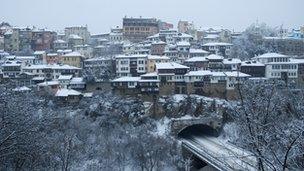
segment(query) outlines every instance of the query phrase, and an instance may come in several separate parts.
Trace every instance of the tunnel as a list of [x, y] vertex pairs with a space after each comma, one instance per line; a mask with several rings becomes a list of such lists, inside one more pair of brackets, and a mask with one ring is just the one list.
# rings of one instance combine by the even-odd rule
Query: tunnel
[[[215, 129], [210, 126], [202, 124], [196, 124], [198, 125], [193, 125], [185, 127], [178, 132], [178, 138], [183, 138], [187, 139], [192, 136], [209, 136], [218, 137], [219, 135], [219, 130]], [[189, 170], [193, 171], [197, 171], [199, 170], [206, 171], [216, 171], [218, 170], [209, 165], [198, 157], [186, 149], [187, 148], [182, 147], [182, 154], [184, 158], [189, 158], [191, 159], [191, 163], [190, 165], [191, 169]]]
[[210, 126], [203, 124], [198, 124], [196, 125], [192, 125], [184, 128], [179, 131], [177, 135], [178, 135], [178, 138], [183, 138], [192, 135], [202, 135], [218, 137], [219, 135], [219, 130], [217, 130], [213, 128]]

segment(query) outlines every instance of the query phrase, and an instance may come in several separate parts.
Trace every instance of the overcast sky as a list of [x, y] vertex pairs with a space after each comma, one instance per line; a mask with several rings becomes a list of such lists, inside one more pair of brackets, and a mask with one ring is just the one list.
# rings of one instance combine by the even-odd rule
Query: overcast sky
[[123, 16], [134, 17], [155, 17], [165, 21], [173, 23], [176, 27], [178, 20], [186, 20], [193, 21], [197, 27], [219, 26], [232, 29], [239, 31], [245, 28], [252, 23], [257, 21], [266, 23], [271, 26], [278, 26], [282, 24], [287, 28], [298, 27], [304, 24], [304, 0], [0, 0], [0, 22], [6, 21], [15, 26], [36, 26], [42, 28], [47, 28], [55, 30], [63, 30], [65, 26], [69, 26], [88, 25], [89, 29], [92, 33], [96, 33], [107, 32], [112, 26], [121, 25]]

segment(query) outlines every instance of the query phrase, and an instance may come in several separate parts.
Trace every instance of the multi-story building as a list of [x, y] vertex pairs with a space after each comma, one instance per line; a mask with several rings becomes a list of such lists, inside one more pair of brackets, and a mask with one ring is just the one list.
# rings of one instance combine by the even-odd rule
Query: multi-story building
[[190, 58], [184, 61], [184, 65], [189, 67], [190, 69], [190, 71], [207, 70], [208, 69], [208, 65], [209, 61], [206, 57], [194, 57]]
[[73, 52], [66, 54], [61, 57], [61, 61], [60, 62], [64, 64], [80, 68], [84, 67], [83, 66], [83, 62], [84, 58], [83, 55], [82, 55], [78, 52]]
[[21, 73], [21, 68], [22, 62], [20, 61], [6, 61], [5, 63], [1, 65], [2, 68], [3, 78], [18, 78]]
[[284, 81], [292, 80], [296, 80], [298, 77], [298, 62], [291, 59], [291, 57], [284, 55], [276, 53], [268, 53], [252, 58], [264, 64], [265, 64], [265, 77], [271, 79], [280, 79]]
[[83, 38], [75, 34], [71, 34], [70, 36], [69, 34], [68, 41], [68, 46], [71, 50], [72, 49], [76, 46], [80, 45], [84, 45], [85, 43]]
[[23, 28], [19, 30], [19, 49], [21, 52], [21, 53], [25, 54], [29, 54], [31, 52], [32, 30], [29, 28]]
[[265, 77], [265, 64], [259, 62], [254, 60], [250, 61], [244, 61], [241, 63], [240, 70], [241, 72], [251, 75], [253, 77]]
[[149, 55], [147, 61], [147, 72], [150, 73], [155, 71], [155, 64], [158, 63], [164, 63], [169, 62], [170, 58], [165, 56], [159, 56], [153, 55]]
[[184, 79], [184, 75], [189, 71], [189, 67], [173, 62], [168, 62], [170, 63], [156, 63], [156, 71], [158, 75], [158, 79], [160, 80], [160, 93], [163, 94], [167, 94], [178, 93], [176, 94], [182, 93], [186, 93], [186, 85]]
[[80, 45], [74, 46], [74, 49], [73, 50], [80, 53], [80, 54], [84, 56], [84, 58], [88, 59], [89, 58], [93, 57], [93, 49], [90, 45], [84, 44], [86, 45]]
[[34, 65], [35, 63], [35, 65], [42, 64], [47, 64], [47, 55], [45, 51], [35, 51], [34, 53], [35, 59]]
[[80, 74], [81, 68], [76, 67], [68, 65], [62, 65], [54, 64], [52, 65], [35, 65], [27, 66], [22, 68], [22, 72], [27, 72], [33, 74], [38, 77], [42, 77], [46, 79], [47, 80], [51, 80], [55, 79], [56, 80], [58, 79], [60, 75], [68, 75], [79, 76]]
[[233, 45], [229, 43], [217, 42], [213, 42], [215, 43], [207, 43], [202, 45], [202, 48], [207, 51], [214, 54], [220, 55], [226, 57], [228, 57], [230, 54], [230, 50]]
[[60, 55], [59, 57], [58, 53], [47, 53], [46, 58], [46, 64], [56, 64], [60, 63]]
[[146, 73], [147, 71], [147, 60], [148, 55], [118, 55], [115, 57], [116, 63], [116, 75], [119, 77], [126, 76], [130, 76], [134, 77], [139, 76]]
[[67, 27], [65, 28], [65, 32], [66, 40], [68, 40], [71, 36], [72, 35], [77, 35], [83, 39], [83, 43], [85, 44], [89, 43], [90, 36], [90, 32], [88, 30], [87, 26], [77, 26], [75, 27]]
[[151, 45], [151, 55], [164, 55], [164, 54], [166, 43], [162, 41], [155, 41], [157, 42], [153, 42]]
[[209, 53], [210, 52], [200, 49], [190, 48], [189, 53], [189, 57], [192, 57], [190, 58], [195, 57], [203, 57], [208, 55]]
[[159, 32], [159, 23], [157, 19], [153, 18], [125, 18], [127, 17], [123, 18], [123, 34], [124, 38], [131, 41], [132, 42], [139, 42], [143, 41], [149, 36], [151, 36]]
[[69, 43], [65, 41], [60, 39], [58, 39], [54, 41], [53, 44], [54, 51], [57, 52], [57, 50], [64, 50], [69, 48], [68, 44]]

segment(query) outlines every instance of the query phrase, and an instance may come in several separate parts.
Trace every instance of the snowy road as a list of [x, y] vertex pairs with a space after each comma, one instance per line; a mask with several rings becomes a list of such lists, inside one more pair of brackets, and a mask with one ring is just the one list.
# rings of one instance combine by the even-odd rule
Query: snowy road
[[246, 151], [231, 144], [215, 137], [200, 135], [193, 135], [191, 136], [185, 137], [181, 139], [183, 146], [200, 158], [219, 170], [227, 171], [231, 170], [232, 171], [238, 170], [243, 171], [253, 171], [257, 170], [256, 165], [257, 162], [255, 157], [251, 153]]

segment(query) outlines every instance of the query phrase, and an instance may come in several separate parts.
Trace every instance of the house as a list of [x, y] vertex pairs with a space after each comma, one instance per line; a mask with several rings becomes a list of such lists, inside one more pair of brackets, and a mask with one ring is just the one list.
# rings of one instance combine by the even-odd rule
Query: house
[[56, 53], [48, 53], [46, 56], [46, 64], [58, 64], [60, 61], [59, 55]]
[[156, 72], [152, 72], [154, 73], [148, 73], [140, 76], [140, 81], [139, 79], [138, 83], [140, 90], [141, 94], [151, 95], [152, 94], [158, 94], [159, 92], [159, 85], [160, 81]]
[[189, 52], [189, 56], [190, 58], [195, 57], [203, 57], [208, 55], [209, 53], [210, 52], [200, 49], [190, 48]]
[[229, 70], [227, 71], [231, 70], [229, 71], [235, 71], [239, 69], [239, 65], [240, 66], [242, 61], [240, 59], [236, 58], [230, 58], [226, 59], [223, 59], [224, 69]]
[[155, 64], [158, 63], [164, 63], [169, 62], [170, 58], [166, 56], [165, 56], [149, 55], [147, 58], [147, 72], [150, 73], [155, 71]]
[[292, 80], [296, 81], [298, 77], [298, 62], [291, 59], [291, 57], [282, 54], [276, 53], [265, 53], [265, 54], [252, 58], [265, 65], [265, 77], [271, 79], [279, 79], [285, 81], [292, 81]]
[[64, 40], [58, 39], [53, 42], [53, 47], [55, 52], [58, 50], [64, 50], [69, 48], [68, 44], [69, 43]]
[[34, 53], [35, 59], [34, 64], [36, 65], [43, 64], [47, 64], [47, 59], [46, 61], [47, 55], [48, 54], [44, 51], [35, 51]]
[[74, 75], [60, 75], [58, 78], [58, 80], [61, 86], [61, 88], [67, 88], [70, 83], [73, 76]]
[[113, 87], [113, 91], [117, 93], [127, 95], [132, 95], [137, 94], [141, 91], [138, 88], [138, 82], [140, 79], [140, 77], [121, 77], [116, 79], [115, 79], [111, 81], [112, 87]]
[[61, 63], [72, 66], [80, 68], [84, 67], [83, 66], [83, 62], [84, 58], [83, 55], [82, 55], [78, 52], [73, 52], [66, 54], [62, 56], [61, 61]]
[[55, 96], [57, 103], [62, 104], [69, 104], [78, 103], [81, 99], [83, 95], [82, 94], [82, 93], [72, 89], [61, 88], [59, 89], [58, 89], [55, 95]]
[[82, 77], [76, 77], [72, 78], [70, 82], [68, 87], [72, 89], [79, 90], [85, 90], [86, 88], [86, 83]]
[[60, 88], [60, 83], [57, 81], [47, 81], [37, 84], [37, 88], [38, 92], [42, 95], [50, 95], [52, 96], [56, 94], [56, 93]]
[[3, 78], [18, 78], [21, 72], [21, 66], [22, 62], [18, 61], [7, 61], [1, 66], [2, 68]]
[[147, 61], [148, 55], [118, 55], [115, 57], [116, 63], [116, 74], [118, 77], [129, 76], [135, 77], [146, 73], [147, 71]]
[[232, 46], [233, 46], [233, 44], [221, 42], [213, 42], [211, 43], [207, 43], [202, 45], [202, 48], [207, 51], [213, 54], [221, 55], [222, 56], [226, 57], [230, 55], [230, 51]]
[[194, 57], [190, 58], [184, 61], [184, 65], [189, 67], [190, 69], [190, 71], [207, 70], [208, 69], [208, 65], [209, 61], [206, 57]]
[[56, 80], [62, 75], [68, 75], [79, 76], [81, 69], [76, 67], [67, 65], [62, 65], [55, 64], [51, 65], [35, 65], [27, 66], [22, 68], [22, 72], [26, 72], [34, 74], [37, 77], [44, 78], [47, 80], [51, 80], [55, 79]]
[[259, 62], [254, 60], [250, 61], [244, 61], [241, 63], [240, 70], [243, 73], [245, 73], [252, 76], [253, 77], [265, 77], [265, 64]]
[[151, 55], [160, 55], [160, 56], [164, 55], [164, 54], [166, 43], [162, 41], [155, 41], [157, 42], [153, 42], [151, 45]]
[[185, 74], [189, 71], [189, 67], [174, 62], [171, 62], [167, 63], [156, 63], [156, 71], [158, 75], [158, 79], [160, 80], [160, 94], [166, 94], [181, 93], [185, 93], [186, 91], [186, 86], [184, 80], [184, 74]]

